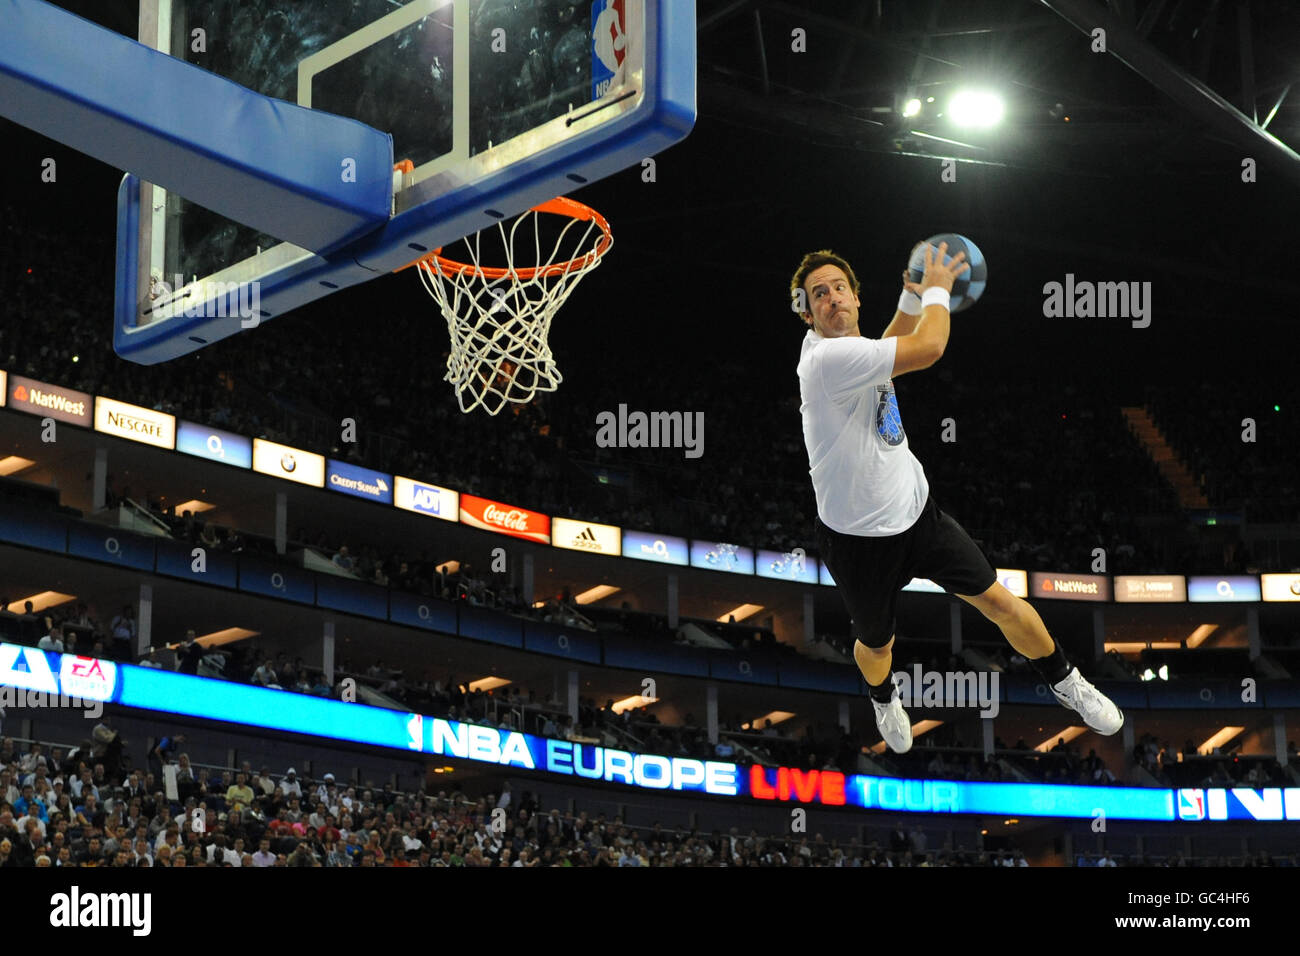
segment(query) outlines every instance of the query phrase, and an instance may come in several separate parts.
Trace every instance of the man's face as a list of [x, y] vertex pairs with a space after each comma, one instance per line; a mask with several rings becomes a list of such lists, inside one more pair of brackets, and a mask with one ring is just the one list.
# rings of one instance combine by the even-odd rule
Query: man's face
[[827, 264], [812, 271], [804, 281], [804, 289], [811, 318], [805, 313], [804, 318], [818, 334], [828, 338], [860, 335], [858, 327], [860, 300], [853, 292], [849, 279], [838, 266]]

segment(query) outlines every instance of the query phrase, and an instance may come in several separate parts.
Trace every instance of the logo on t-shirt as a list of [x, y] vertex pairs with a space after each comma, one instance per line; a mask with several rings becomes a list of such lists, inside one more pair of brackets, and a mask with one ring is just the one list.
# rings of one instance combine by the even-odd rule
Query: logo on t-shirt
[[876, 386], [878, 397], [876, 412], [876, 426], [879, 435], [888, 446], [898, 446], [906, 439], [893, 385], [891, 381], [884, 385]]

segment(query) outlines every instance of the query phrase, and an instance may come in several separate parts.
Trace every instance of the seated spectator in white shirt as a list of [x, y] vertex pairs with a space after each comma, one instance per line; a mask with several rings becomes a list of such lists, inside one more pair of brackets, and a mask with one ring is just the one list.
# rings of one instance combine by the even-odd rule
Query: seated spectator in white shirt
[[332, 773], [326, 773], [322, 779], [322, 783], [316, 788], [315, 801], [318, 803], [324, 803], [328, 807], [336, 802], [331, 791], [335, 783], [335, 775]]
[[252, 683], [258, 685], [271, 688], [279, 688], [278, 679], [272, 666], [270, 661], [264, 661], [255, 671], [252, 677]]
[[212, 844], [207, 847], [206, 854], [208, 862], [218, 866], [228, 863], [232, 866], [237, 867], [241, 865], [240, 855], [226, 845], [226, 835], [219, 833], [214, 835]]
[[286, 771], [286, 775], [280, 784], [280, 788], [283, 792], [286, 798], [291, 797], [296, 797], [301, 798], [302, 794], [302, 790], [297, 778], [295, 769], [291, 767]]
[[53, 651], [59, 653], [63, 653], [65, 648], [62, 638], [62, 629], [59, 625], [54, 625], [46, 636], [42, 637], [38, 643], [39, 650], [48, 651]]

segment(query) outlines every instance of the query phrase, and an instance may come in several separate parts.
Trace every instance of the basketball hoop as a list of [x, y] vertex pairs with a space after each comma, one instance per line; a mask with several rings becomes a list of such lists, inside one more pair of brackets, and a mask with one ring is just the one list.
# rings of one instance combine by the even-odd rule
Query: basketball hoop
[[[445, 379], [453, 384], [462, 413], [481, 407], [494, 416], [508, 404], [530, 402], [538, 392], [553, 392], [563, 380], [547, 343], [551, 319], [584, 275], [596, 267], [613, 242], [609, 224], [598, 212], [581, 203], [562, 197], [534, 206], [509, 225], [497, 223], [505, 267], [482, 266], [483, 238], [493, 234], [489, 228], [464, 238], [469, 263], [444, 257], [441, 248], [411, 264], [419, 267], [421, 281], [446, 318], [451, 341]], [[540, 222], [543, 214], [565, 220], [553, 240], [542, 238], [557, 228], [555, 220]]]

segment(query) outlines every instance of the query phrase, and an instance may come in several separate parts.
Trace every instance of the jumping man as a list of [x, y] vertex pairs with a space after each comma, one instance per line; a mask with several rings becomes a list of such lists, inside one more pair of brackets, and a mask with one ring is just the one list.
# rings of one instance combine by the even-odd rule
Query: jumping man
[[909, 449], [891, 379], [934, 365], [945, 351], [950, 331], [949, 300], [954, 280], [970, 267], [961, 252], [945, 265], [946, 242], [935, 251], [926, 246], [924, 276], [919, 286], [906, 278], [896, 314], [879, 339], [865, 338], [859, 330], [859, 283], [848, 262], [826, 249], [805, 255], [792, 279], [791, 292], [802, 318], [808, 326], [798, 364], [803, 428], [817, 504], [816, 539], [823, 561], [834, 578], [853, 622], [855, 660], [868, 684], [879, 732], [892, 750], [901, 754], [912, 747], [912, 728], [890, 675], [897, 594], [914, 577], [928, 578], [972, 605], [1000, 628], [1010, 645], [1030, 662], [1063, 705], [1078, 712], [1088, 726], [1104, 736], [1116, 733], [1124, 725], [1122, 712], [1069, 664], [1033, 607], [1001, 586], [992, 565], [964, 529], [934, 502], [923, 467]]

